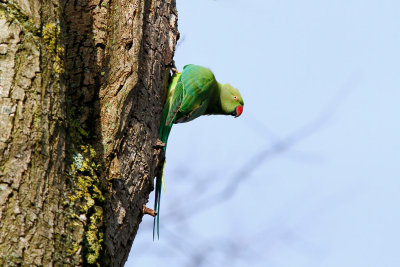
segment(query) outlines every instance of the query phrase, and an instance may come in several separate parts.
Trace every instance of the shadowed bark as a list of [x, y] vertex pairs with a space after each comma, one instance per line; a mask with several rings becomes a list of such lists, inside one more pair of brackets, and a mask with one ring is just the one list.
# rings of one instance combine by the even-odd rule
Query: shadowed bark
[[163, 160], [156, 145], [164, 97], [177, 38], [177, 15], [174, 0], [161, 1], [127, 0], [44, 0], [22, 0], [10, 1], [0, 0], [0, 265], [16, 266], [83, 265], [121, 266], [125, 263], [142, 217], [142, 209], [151, 191], [158, 162]]

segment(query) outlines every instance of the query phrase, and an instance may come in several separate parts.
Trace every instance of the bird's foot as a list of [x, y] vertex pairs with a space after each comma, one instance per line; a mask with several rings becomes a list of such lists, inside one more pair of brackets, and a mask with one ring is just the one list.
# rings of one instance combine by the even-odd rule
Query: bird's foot
[[160, 140], [158, 138], [154, 147], [157, 148], [162, 148], [166, 146], [166, 144]]
[[176, 67], [175, 62], [173, 59], [170, 65], [171, 69], [171, 70], [174, 76], [176, 73], [178, 73], [178, 71]]
[[146, 205], [143, 205], [143, 214], [147, 214], [153, 216], [151, 217], [155, 217], [157, 215], [157, 211], [156, 213], [155, 211], [151, 209], [146, 207]]

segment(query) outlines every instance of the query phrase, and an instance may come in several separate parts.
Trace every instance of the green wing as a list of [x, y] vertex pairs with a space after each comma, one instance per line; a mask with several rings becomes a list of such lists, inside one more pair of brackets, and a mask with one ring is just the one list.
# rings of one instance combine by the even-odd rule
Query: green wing
[[207, 68], [195, 65], [186, 65], [177, 83], [172, 96], [169, 112], [166, 120], [166, 124], [185, 122], [192, 120], [204, 114], [208, 104], [210, 96], [216, 87], [216, 81], [212, 72]]

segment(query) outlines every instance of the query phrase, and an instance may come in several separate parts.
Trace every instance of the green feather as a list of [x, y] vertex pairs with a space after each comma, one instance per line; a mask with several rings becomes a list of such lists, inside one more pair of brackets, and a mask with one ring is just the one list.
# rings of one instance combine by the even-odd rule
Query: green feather
[[[238, 106], [243, 106], [243, 100], [239, 92], [234, 88], [228, 84], [221, 85], [216, 80], [213, 73], [207, 68], [200, 66], [191, 64], [185, 66], [182, 72], [173, 75], [168, 89], [168, 93], [165, 105], [164, 105], [159, 135], [160, 140], [165, 143], [164, 150], [166, 150], [167, 141], [173, 124], [176, 123], [188, 122], [202, 115], [217, 114], [232, 115]], [[160, 204], [161, 194], [163, 182], [163, 176], [161, 172], [161, 177], [156, 178], [154, 210], [158, 213], [154, 219], [153, 232], [153, 240], [155, 235], [155, 230], [157, 227], [157, 235], [159, 238], [159, 226]]]

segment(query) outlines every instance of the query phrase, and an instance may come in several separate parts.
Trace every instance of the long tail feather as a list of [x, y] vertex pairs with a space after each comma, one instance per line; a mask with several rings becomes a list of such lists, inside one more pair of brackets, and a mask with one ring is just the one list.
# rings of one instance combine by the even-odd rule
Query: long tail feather
[[[154, 218], [153, 229], [153, 239], [154, 241], [155, 234], [155, 230], [157, 227], [157, 236], [159, 239], [159, 226], [160, 206], [162, 189], [163, 187], [165, 192], [164, 177], [163, 172], [165, 164], [165, 162], [164, 162], [160, 176], [161, 177], [156, 177], [155, 196], [154, 206], [154, 210], [157, 214]], [[167, 132], [169, 133], [171, 129], [171, 126], [167, 126], [168, 130]], [[166, 139], [161, 141], [166, 142], [168, 138], [168, 136]], [[165, 145], [164, 150], [167, 149]]]
[[[159, 239], [159, 223], [160, 211], [161, 193], [164, 186], [164, 179], [163, 174], [164, 164], [161, 172], [160, 177], [156, 177], [155, 195], [154, 210], [158, 214], [154, 217], [153, 230], [153, 241], [154, 239], [156, 230], [157, 228], [157, 236]], [[173, 124], [173, 120], [168, 124], [166, 124], [169, 112], [170, 105], [168, 97], [164, 107], [163, 112], [160, 128], [159, 137], [161, 141], [165, 144], [164, 152], [166, 149], [168, 138]], [[169, 96], [176, 84], [180, 76], [180, 73], [174, 75], [171, 79], [170, 85], [168, 89], [168, 96]]]
[[159, 240], [159, 220], [160, 208], [160, 204], [162, 184], [162, 176], [156, 178], [156, 186], [155, 195], [154, 212], [155, 210], [157, 214], [156, 215], [154, 218], [153, 229], [153, 241], [154, 239], [156, 230], [155, 232], [156, 227], [157, 229], [157, 236]]
[[[160, 177], [156, 177], [155, 196], [154, 209], [157, 213], [155, 217], [154, 216], [153, 231], [153, 241], [155, 236], [155, 232], [157, 232], [157, 236], [159, 239], [159, 225], [160, 209], [161, 195], [163, 186], [165, 189], [164, 182], [163, 171], [165, 163], [165, 161], [160, 175]], [[160, 129], [160, 138], [163, 143], [165, 143], [165, 145], [163, 149], [166, 150], [166, 146], [168, 139], [172, 126], [172, 124], [170, 125], [166, 125]], [[161, 122], [164, 123], [165, 119]]]

